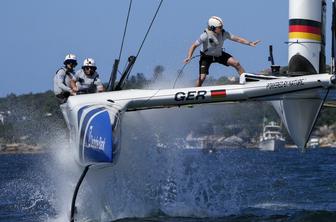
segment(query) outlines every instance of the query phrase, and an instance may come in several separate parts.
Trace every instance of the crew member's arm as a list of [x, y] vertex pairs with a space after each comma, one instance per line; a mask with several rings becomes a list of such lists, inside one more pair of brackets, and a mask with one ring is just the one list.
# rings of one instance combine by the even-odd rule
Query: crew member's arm
[[76, 81], [73, 79], [71, 79], [70, 82], [72, 92], [71, 93], [72, 95], [76, 95], [76, 94], [78, 91], [77, 84], [76, 86]]
[[105, 89], [103, 85], [99, 85], [98, 87], [97, 85], [97, 92], [104, 92], [105, 90]]
[[78, 93], [78, 88], [76, 84], [76, 78], [73, 74], [69, 73], [68, 73], [70, 80], [71, 95], [76, 95], [77, 91]]
[[66, 86], [63, 81], [64, 81], [66, 75], [65, 71], [61, 69], [62, 70], [60, 70], [56, 73], [55, 84], [63, 91], [71, 93], [71, 91], [72, 91], [70, 87]]
[[198, 46], [199, 45], [197, 45], [194, 43], [193, 43], [190, 48], [189, 48], [187, 57], [184, 61], [185, 64], [189, 63], [195, 50]]
[[191, 46], [188, 51], [188, 53], [187, 57], [184, 61], [185, 64], [189, 63], [191, 60], [194, 52], [196, 48], [206, 41], [208, 37], [206, 32], [205, 34], [205, 32], [200, 35], [199, 39], [196, 40]]
[[75, 82], [76, 80], [77, 93], [78, 91], [82, 91], [88, 88], [83, 85], [84, 80], [78, 76], [75, 76], [76, 78]]
[[101, 82], [100, 78], [97, 78], [95, 82], [96, 88], [97, 90], [95, 91], [100, 92], [104, 92], [105, 91], [102, 81]]
[[248, 45], [254, 47], [259, 43], [260, 43], [260, 40], [254, 41], [250, 41], [244, 38], [237, 36], [232, 36], [231, 40], [242, 44]]

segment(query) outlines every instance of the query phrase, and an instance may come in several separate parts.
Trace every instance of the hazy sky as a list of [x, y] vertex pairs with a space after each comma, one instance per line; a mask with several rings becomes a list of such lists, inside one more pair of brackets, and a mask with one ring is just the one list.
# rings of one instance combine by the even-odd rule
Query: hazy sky
[[[59, 0], [55, 1], [39, 0], [2, 0], [0, 18], [1, 27], [0, 44], [1, 83], [0, 92], [0, 98], [12, 92], [16, 94], [43, 92], [52, 88], [52, 81], [55, 71], [62, 65], [65, 54], [71, 52], [78, 56], [80, 67], [84, 58], [91, 57], [95, 59], [98, 66], [98, 70], [104, 83], [108, 81], [114, 59], [118, 57], [129, 1], [125, 0], [99, 0], [95, 1], [81, 0]], [[263, 43], [254, 48], [228, 41], [224, 45], [226, 50], [237, 58], [248, 72], [257, 72], [268, 67], [268, 45], [273, 44], [275, 62], [281, 65], [287, 65], [287, 46], [285, 42], [288, 36], [288, 0], [257, 0], [253, 1], [243, 0], [213, 0], [209, 1], [191, 0], [165, 0], [139, 57], [133, 69], [132, 74], [140, 72], [151, 76], [156, 65], [163, 65], [165, 69], [164, 75], [176, 76], [177, 70], [181, 68], [188, 49], [203, 31], [210, 16], [215, 15], [222, 17], [225, 24], [225, 29], [236, 35], [252, 40], [260, 39]], [[133, 0], [132, 10], [121, 63], [120, 70], [124, 68], [127, 57], [136, 53], [159, 2], [158, 0]], [[235, 75], [234, 69], [216, 65], [210, 69], [211, 76], [218, 77], [224, 74], [228, 76]], [[198, 76], [198, 58], [186, 67], [184, 77], [194, 79]], [[330, 55], [329, 42], [330, 29], [327, 25], [327, 56]], [[330, 2], [328, 2], [328, 24], [330, 24]], [[328, 56], [327, 63], [331, 62]]]

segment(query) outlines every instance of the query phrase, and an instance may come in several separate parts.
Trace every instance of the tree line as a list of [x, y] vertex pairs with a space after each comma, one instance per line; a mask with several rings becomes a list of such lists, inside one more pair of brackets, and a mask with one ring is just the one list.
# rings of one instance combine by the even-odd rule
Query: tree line
[[[3, 98], [0, 98], [0, 114], [4, 117], [4, 121], [0, 123], [0, 144], [5, 143], [24, 142], [30, 144], [35, 144], [47, 141], [58, 136], [62, 130], [66, 130], [65, 123], [58, 103], [51, 90], [41, 93], [32, 93], [21, 95], [10, 94]], [[265, 120], [281, 122], [279, 118], [271, 105], [265, 102], [248, 102], [224, 106], [231, 108], [230, 116], [224, 115], [217, 115], [206, 121], [199, 120], [197, 129], [198, 133], [211, 133], [215, 127], [217, 132], [220, 132], [223, 136], [238, 135], [247, 139], [256, 138], [262, 131], [262, 126]], [[154, 82], [161, 78], [164, 70], [162, 66], [155, 67], [153, 75], [151, 79], [147, 79], [144, 74], [139, 73], [130, 77], [125, 86], [126, 89], [144, 88]], [[336, 109], [328, 108], [323, 108], [320, 117], [317, 122], [316, 127], [335, 124], [336, 116]], [[230, 81], [227, 77], [223, 76], [217, 79], [213, 78], [209, 78], [208, 83], [212, 85], [226, 84]]]

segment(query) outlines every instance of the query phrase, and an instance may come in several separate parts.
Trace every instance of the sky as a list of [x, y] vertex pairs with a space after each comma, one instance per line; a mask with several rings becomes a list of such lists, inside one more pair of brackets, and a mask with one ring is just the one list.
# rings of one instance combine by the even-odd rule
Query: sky
[[[79, 64], [76, 68], [80, 68], [84, 59], [90, 57], [96, 60], [98, 71], [103, 82], [108, 82], [114, 59], [118, 58], [129, 2], [125, 0], [59, 0], [55, 1], [37, 0], [2, 0], [2, 12], [0, 16], [1, 32], [0, 37], [0, 63], [1, 67], [0, 98], [12, 93], [19, 94], [44, 92], [53, 88], [53, 77], [57, 69], [63, 65], [63, 60], [66, 54], [73, 53], [77, 55]], [[288, 0], [257, 0], [253, 1], [243, 0], [211, 0], [207, 1], [193, 0], [164, 0], [160, 10], [131, 74], [143, 73], [150, 78], [156, 65], [161, 65], [165, 68], [164, 75], [170, 76], [173, 83], [178, 70], [182, 68], [184, 59], [191, 44], [196, 40], [206, 27], [208, 18], [214, 15], [221, 17], [224, 21], [224, 28], [234, 34], [252, 41], [261, 40], [260, 44], [255, 48], [229, 41], [224, 42], [225, 50], [238, 59], [247, 72], [257, 73], [269, 67], [268, 54], [268, 46], [273, 45], [274, 62], [280, 65], [287, 65], [288, 49], [285, 43], [288, 39]], [[129, 23], [119, 70], [122, 71], [126, 63], [128, 56], [136, 54], [158, 5], [160, 0], [133, 0]], [[213, 65], [210, 70], [210, 76], [217, 78], [222, 75], [231, 76], [237, 75], [233, 68], [217, 65]], [[194, 59], [184, 70], [184, 78], [196, 79], [198, 75], [198, 59]], [[327, 19], [327, 63], [329, 63], [330, 49], [330, 4], [328, 0]]]

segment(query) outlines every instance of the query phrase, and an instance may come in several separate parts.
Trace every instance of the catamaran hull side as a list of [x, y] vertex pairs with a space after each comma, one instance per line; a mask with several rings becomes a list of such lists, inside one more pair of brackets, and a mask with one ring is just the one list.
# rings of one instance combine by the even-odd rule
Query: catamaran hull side
[[124, 112], [129, 111], [158, 108], [166, 108], [174, 106], [182, 106], [192, 104], [202, 104], [224, 102], [281, 100], [286, 99], [315, 99], [320, 100], [324, 97], [322, 91], [333, 86], [333, 84], [331, 80], [332, 76], [328, 74], [315, 75], [285, 78], [251, 83], [244, 85], [228, 85], [158, 90], [129, 90], [74, 96], [69, 98], [68, 102], [62, 106], [62, 110], [68, 125], [70, 131], [72, 147], [76, 147], [75, 153], [77, 161], [82, 165], [102, 163], [113, 163], [118, 155], [120, 148], [120, 123]]
[[[81, 95], [69, 98], [68, 105], [70, 109], [79, 109], [80, 106], [91, 104], [104, 104], [117, 107], [124, 106], [128, 110], [132, 110], [149, 109], [159, 107], [184, 106], [182, 105], [209, 103], [224, 102], [254, 101], [258, 100], [262, 101], [282, 99], [290, 94], [294, 98], [314, 98], [319, 99], [320, 97], [315, 89], [319, 89], [328, 88], [334, 86], [331, 81], [332, 75], [326, 74], [316, 74], [307, 76], [293, 77], [264, 81], [255, 82], [244, 85], [227, 85], [200, 87], [173, 89], [151, 90], [128, 90], [112, 92], [107, 92], [98, 94]], [[315, 90], [307, 93], [309, 89]]]

